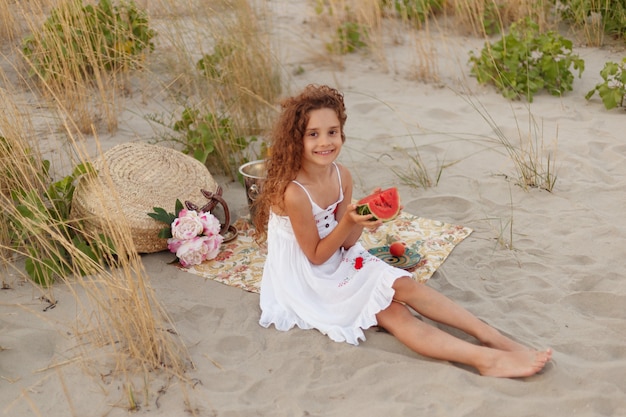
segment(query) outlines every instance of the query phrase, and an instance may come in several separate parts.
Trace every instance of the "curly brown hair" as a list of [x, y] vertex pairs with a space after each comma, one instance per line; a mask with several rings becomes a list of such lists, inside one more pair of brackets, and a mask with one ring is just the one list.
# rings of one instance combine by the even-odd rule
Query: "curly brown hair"
[[284, 193], [288, 184], [295, 179], [301, 167], [303, 148], [303, 140], [311, 111], [326, 108], [334, 110], [340, 122], [342, 142], [345, 142], [344, 126], [347, 119], [343, 96], [338, 90], [325, 85], [316, 85], [312, 84], [305, 87], [303, 91], [298, 95], [284, 99], [281, 103], [282, 112], [274, 125], [270, 139], [270, 149], [269, 156], [266, 162], [267, 172], [260, 194], [254, 202], [254, 211], [255, 238], [259, 243], [266, 239], [270, 207], [275, 206], [282, 208]]

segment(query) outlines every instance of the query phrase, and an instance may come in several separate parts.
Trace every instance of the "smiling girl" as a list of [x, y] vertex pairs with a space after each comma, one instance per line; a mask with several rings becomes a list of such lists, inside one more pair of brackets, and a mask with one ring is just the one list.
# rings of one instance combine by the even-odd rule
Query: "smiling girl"
[[[267, 240], [268, 253], [263, 273], [260, 297], [261, 315], [260, 324], [266, 328], [273, 324], [279, 330], [285, 331], [297, 326], [303, 329], [316, 329], [333, 340], [356, 345], [365, 338], [363, 330], [376, 325], [384, 328], [417, 353], [433, 358], [466, 364], [475, 367], [481, 375], [504, 377], [530, 376], [540, 371], [551, 358], [551, 350], [537, 351], [529, 349], [508, 338], [435, 290], [412, 279], [407, 272], [389, 265], [369, 253], [358, 241], [364, 228], [375, 229], [382, 223], [368, 215], [357, 214], [355, 205], [351, 203], [353, 182], [350, 172], [342, 165], [336, 162], [346, 138], [343, 129], [347, 118], [342, 94], [327, 86], [308, 85], [298, 96], [285, 99], [271, 138], [271, 157], [267, 162], [267, 175], [261, 194], [255, 203], [255, 223], [258, 240]], [[480, 345], [467, 342], [426, 323], [413, 315], [410, 308], [425, 317], [459, 329], [476, 338]]]

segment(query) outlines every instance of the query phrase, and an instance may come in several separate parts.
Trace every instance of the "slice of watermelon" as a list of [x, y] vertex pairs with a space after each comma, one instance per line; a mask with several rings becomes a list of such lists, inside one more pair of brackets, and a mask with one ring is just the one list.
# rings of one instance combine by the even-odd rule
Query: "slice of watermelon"
[[362, 215], [373, 214], [375, 219], [379, 219], [385, 222], [390, 221], [396, 218], [400, 211], [400, 200], [398, 191], [396, 187], [391, 187], [391, 188], [372, 194], [362, 199], [357, 202], [357, 213]]

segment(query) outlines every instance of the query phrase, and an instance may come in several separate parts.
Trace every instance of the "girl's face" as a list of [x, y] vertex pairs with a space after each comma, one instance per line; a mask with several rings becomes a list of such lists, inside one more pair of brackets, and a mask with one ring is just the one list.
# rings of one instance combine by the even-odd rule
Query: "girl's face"
[[323, 108], [321, 109], [313, 110], [309, 112], [309, 120], [305, 132], [303, 140], [304, 149], [303, 154], [303, 162], [308, 162], [320, 165], [326, 165], [332, 163], [339, 155], [342, 145], [341, 124], [334, 110], [329, 108]]

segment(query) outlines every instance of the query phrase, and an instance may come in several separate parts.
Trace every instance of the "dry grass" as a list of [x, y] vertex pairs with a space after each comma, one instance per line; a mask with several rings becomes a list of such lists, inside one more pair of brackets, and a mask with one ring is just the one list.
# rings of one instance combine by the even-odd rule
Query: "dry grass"
[[[323, 36], [326, 41], [326, 49], [333, 51], [333, 57], [329, 56], [326, 51], [313, 51], [321, 59], [325, 59], [343, 69], [344, 64], [341, 57], [349, 51], [369, 55], [385, 70], [387, 69], [387, 58], [385, 54], [384, 37], [384, 11], [383, 6], [379, 0], [315, 0], [314, 5], [316, 17], [316, 24], [323, 28]], [[358, 36], [358, 45], [351, 44], [355, 39], [350, 39], [350, 33]]]
[[11, 94], [1, 84], [8, 84], [4, 74], [0, 69], [0, 101], [3, 105], [0, 114], [0, 197], [3, 209], [0, 213], [0, 267], [7, 267], [15, 258], [14, 251], [10, 249], [11, 238], [10, 231], [6, 225], [7, 210], [11, 209], [14, 205], [9, 203], [12, 191], [20, 187], [35, 190], [43, 190], [37, 175], [41, 172], [42, 161], [37, 149], [31, 149], [29, 138], [34, 137], [32, 127], [28, 121], [21, 117], [21, 111], [14, 103]]
[[549, 24], [549, 13], [552, 3], [547, 0], [447, 0], [446, 8], [453, 17], [457, 28], [461, 33], [467, 33], [479, 37], [488, 37], [498, 32], [502, 33], [514, 22], [526, 17], [530, 17], [540, 26], [541, 30], [547, 29]]
[[431, 29], [438, 26], [437, 21], [431, 19], [418, 23], [398, 14], [391, 3], [386, 4], [378, 0], [359, 1], [355, 0], [316, 0], [315, 7], [318, 22], [324, 29], [324, 35], [327, 40], [326, 45], [334, 52], [333, 56], [320, 54], [319, 58], [328, 60], [343, 70], [344, 64], [342, 57], [351, 46], [352, 39], [339, 31], [345, 30], [347, 25], [351, 25], [354, 34], [358, 33], [359, 42], [363, 41], [361, 46], [357, 46], [352, 52], [368, 55], [379, 65], [381, 70], [386, 71], [390, 69], [389, 57], [387, 56], [386, 43], [394, 43], [401, 44], [409, 41], [413, 47], [414, 54], [410, 58], [410, 67], [400, 69], [406, 72], [408, 79], [426, 82], [435, 82], [439, 81], [438, 63], [435, 45], [440, 39], [435, 40]]
[[413, 56], [413, 63], [409, 72], [409, 79], [436, 83], [440, 82], [439, 65], [439, 55], [437, 49], [437, 44], [444, 41], [431, 32], [431, 27], [434, 23], [427, 20], [419, 31], [415, 32], [411, 32], [411, 40], [415, 53]]
[[[259, 134], [267, 129], [275, 111], [274, 105], [283, 88], [280, 71], [269, 40], [270, 19], [264, 6], [254, 7], [244, 0], [227, 1], [171, 0], [140, 1], [156, 16], [166, 19], [168, 25], [160, 28], [160, 45], [173, 52], [169, 66], [156, 68], [149, 60], [132, 62], [126, 67], [109, 70], [99, 56], [90, 52], [84, 56], [68, 55], [63, 38], [46, 39], [40, 29], [54, 7], [61, 6], [60, 23], [66, 33], [85, 33], [89, 28], [87, 22], [68, 18], [81, 3], [50, 0], [0, 1], [0, 38], [12, 45], [3, 52], [0, 70], [0, 135], [4, 138], [0, 144], [0, 206], [7, 209], [0, 213], [0, 266], [14, 267], [29, 259], [38, 266], [43, 259], [55, 259], [58, 267], [70, 271], [61, 279], [73, 293], [81, 319], [73, 325], [80, 349], [76, 354], [85, 365], [85, 370], [113, 365], [114, 377], [125, 381], [124, 406], [131, 410], [150, 395], [151, 381], [163, 374], [185, 381], [184, 371], [189, 365], [188, 353], [151, 286], [124, 219], [111, 217], [99, 220], [105, 224], [103, 231], [113, 243], [116, 255], [104, 255], [114, 260], [112, 266], [91, 258], [78, 248], [65, 231], [71, 227], [89, 241], [97, 238], [84, 230], [76, 219], [55, 220], [41, 214], [40, 208], [49, 204], [43, 196], [53, 179], [43, 174], [46, 170], [39, 146], [42, 136], [63, 136], [66, 143], [59, 151], [62, 166], [51, 166], [51, 172], [63, 176], [75, 165], [90, 162], [95, 155], [84, 147], [87, 142], [98, 144], [98, 133], [103, 127], [109, 132], [116, 131], [118, 113], [132, 69], [140, 67], [174, 103], [193, 102], [209, 112], [225, 114], [233, 121], [238, 135]], [[231, 53], [220, 62], [223, 77], [215, 78], [202, 75], [195, 66], [202, 55], [214, 53], [217, 44], [228, 45]], [[46, 49], [55, 68], [52, 75], [44, 73], [21, 50], [21, 39], [33, 32], [33, 44], [39, 55]], [[25, 94], [49, 110], [47, 126], [33, 128], [33, 108], [15, 100]], [[56, 283], [38, 290], [54, 305]], [[35, 254], [17, 240], [15, 223], [28, 238], [28, 246], [36, 249]], [[98, 193], [102, 199], [116, 199], [110, 185]], [[16, 190], [29, 190], [28, 199], [11, 193]], [[35, 78], [23, 77], [24, 70], [35, 72]], [[90, 65], [88, 73], [79, 63], [83, 59]], [[87, 43], [95, 40], [78, 37], [74, 41]], [[223, 149], [223, 160], [229, 159], [229, 149]], [[25, 212], [40, 213], [29, 217]], [[106, 171], [100, 174], [107, 181]]]
[[607, 29], [622, 19], [620, 26], [623, 32], [624, 26], [624, 15], [620, 13], [626, 5], [622, 2], [621, 8], [618, 6], [619, 2], [612, 0], [588, 0], [586, 1], [562, 1], [557, 3], [557, 13], [561, 15], [574, 36], [581, 42], [588, 46], [594, 46], [598, 47], [606, 44], [621, 43], [623, 46], [623, 36], [612, 36], [607, 33]]
[[518, 117], [512, 109], [517, 129], [517, 138], [511, 139], [501, 128], [499, 124], [479, 100], [469, 95], [463, 95], [463, 97], [491, 128], [496, 136], [496, 140], [503, 147], [513, 163], [516, 176], [516, 184], [524, 189], [537, 188], [552, 192], [555, 186], [557, 178], [556, 160], [558, 131], [554, 133], [555, 137], [550, 146], [545, 146], [543, 126], [538, 122], [528, 106], [526, 127], [521, 125]]
[[[111, 268], [91, 258], [77, 248], [64, 231], [68, 227], [80, 229], [80, 224], [70, 219], [55, 220], [42, 214], [40, 207], [48, 203], [41, 197], [51, 181], [42, 172], [42, 158], [38, 150], [37, 137], [32, 134], [27, 109], [20, 108], [6, 89], [0, 87], [0, 98], [5, 105], [5, 111], [0, 113], [0, 135], [4, 137], [0, 170], [2, 174], [0, 204], [4, 209], [0, 219], [0, 253], [3, 263], [12, 263], [19, 259], [31, 259], [36, 264], [47, 258], [57, 259], [72, 272], [63, 280], [74, 295], [81, 320], [77, 321], [75, 333], [83, 340], [81, 351], [77, 355], [88, 360], [95, 354], [100, 358], [104, 350], [107, 364], [113, 361], [116, 375], [120, 378], [130, 378], [135, 374], [143, 374], [146, 382], [153, 378], [153, 372], [159, 369], [183, 379], [187, 358], [185, 347], [175, 334], [173, 326], [151, 287], [140, 258], [135, 251], [129, 227], [122, 218], [106, 218], [105, 234], [111, 238], [117, 255]], [[74, 150], [80, 161], [87, 162], [91, 159], [71, 132], [67, 132]], [[51, 304], [55, 304], [54, 286], [40, 288]], [[100, 193], [102, 199], [116, 198], [110, 187]], [[12, 233], [18, 231], [29, 237], [25, 241], [17, 240]], [[28, 198], [10, 193], [18, 190], [29, 190]], [[26, 250], [25, 244], [38, 250], [34, 253]], [[31, 216], [27, 212], [40, 214]], [[101, 174], [107, 179], [106, 171]]]
[[[65, 107], [69, 99], [80, 100], [77, 94], [93, 94], [93, 85], [75, 83], [65, 91], [59, 91], [60, 86], [41, 80], [39, 84], [45, 93], [42, 102], [51, 107], [52, 114], [58, 112], [66, 116], [61, 126], [48, 125], [49, 132], [34, 131], [30, 105], [15, 100], [21, 93], [0, 68], [0, 100], [2, 107], [0, 118], [0, 205], [4, 209], [0, 214], [0, 266], [13, 267], [27, 259], [40, 266], [43, 259], [57, 259], [57, 266], [70, 269], [63, 281], [72, 292], [76, 301], [79, 320], [73, 325], [75, 334], [81, 341], [77, 357], [109, 367], [113, 364], [116, 378], [132, 379], [134, 375], [141, 375], [147, 390], [151, 379], [158, 378], [157, 370], [184, 380], [184, 371], [188, 363], [188, 355], [183, 344], [177, 336], [172, 323], [152, 289], [140, 258], [135, 252], [129, 226], [120, 218], [106, 218], [105, 234], [112, 240], [116, 255], [112, 267], [91, 258], [78, 248], [65, 231], [70, 228], [80, 231], [80, 224], [70, 219], [57, 219], [55, 210], [44, 197], [44, 192], [53, 180], [48, 175], [39, 146], [42, 136], [57, 136], [59, 127], [67, 140], [66, 162], [72, 164], [89, 162], [92, 158], [83, 146], [87, 139], [80, 133], [81, 115], [75, 111], [81, 106]], [[38, 288], [51, 304], [55, 303], [55, 285]], [[115, 198], [111, 187], [100, 192], [101, 198]], [[51, 167], [51, 172], [67, 172], [69, 167]], [[17, 87], [28, 89], [29, 80], [23, 78]], [[66, 69], [69, 75], [73, 68], [69, 62]], [[107, 89], [102, 85], [95, 90], [103, 92]], [[25, 245], [37, 249], [30, 253]], [[42, 213], [53, 213], [52, 218]], [[26, 194], [15, 193], [22, 189]], [[32, 15], [23, 16], [27, 21]], [[19, 69], [8, 67], [15, 72]]]
[[19, 30], [18, 25], [16, 18], [14, 14], [14, 0], [0, 0], [0, 42], [4, 42], [7, 41], [12, 42], [15, 38]]
[[216, 92], [226, 111], [239, 127], [242, 134], [256, 134], [263, 133], [269, 128], [274, 115], [274, 106], [283, 89], [282, 79], [275, 55], [272, 51], [269, 36], [269, 26], [261, 26], [271, 24], [266, 10], [253, 8], [247, 0], [237, 0], [232, 3], [232, 10], [222, 14], [220, 19], [212, 19], [209, 29], [215, 42], [213, 52], [215, 52], [215, 46], [220, 45], [230, 50], [230, 55], [221, 60], [221, 77], [208, 77], [212, 88], [204, 97], [210, 97]]
[[[232, 138], [248, 138], [264, 134], [270, 127], [276, 111], [275, 106], [284, 89], [283, 74], [269, 38], [272, 22], [266, 4], [251, 5], [248, 1], [215, 2], [199, 5], [197, 1], [160, 0], [150, 4], [150, 9], [158, 9], [157, 16], [167, 19], [167, 25], [156, 22], [159, 38], [160, 55], [165, 57], [165, 62], [156, 62], [148, 68], [152, 79], [159, 81], [161, 90], [180, 108], [190, 108], [198, 111], [200, 116], [213, 115], [216, 119], [228, 119], [232, 128], [232, 134], [229, 139], [222, 134], [218, 123], [208, 123], [207, 141], [217, 137], [221, 139], [209, 145], [216, 148], [207, 164], [210, 170], [235, 177], [237, 166], [255, 156], [258, 148], [242, 150], [238, 144], [232, 142]], [[169, 116], [174, 119], [179, 119], [178, 113]], [[168, 117], [160, 117], [164, 122]]]
[[[62, 116], [70, 121], [79, 132], [88, 134], [103, 127], [109, 132], [114, 132], [118, 126], [117, 115], [119, 104], [117, 86], [122, 83], [123, 71], [106, 69], [103, 55], [94, 53], [93, 46], [98, 45], [103, 50], [106, 44], [103, 34], [93, 30], [92, 24], [86, 19], [81, 11], [83, 4], [75, 1], [65, 2], [58, 0], [20, 2], [18, 10], [20, 20], [32, 37], [30, 45], [32, 53], [26, 56], [22, 49], [15, 48], [15, 54], [22, 59], [21, 65], [25, 71], [34, 75], [32, 86], [50, 101], [55, 100], [59, 102]], [[56, 31], [43, 30], [43, 25], [53, 9], [59, 11]], [[45, 61], [45, 69], [39, 64]]]

